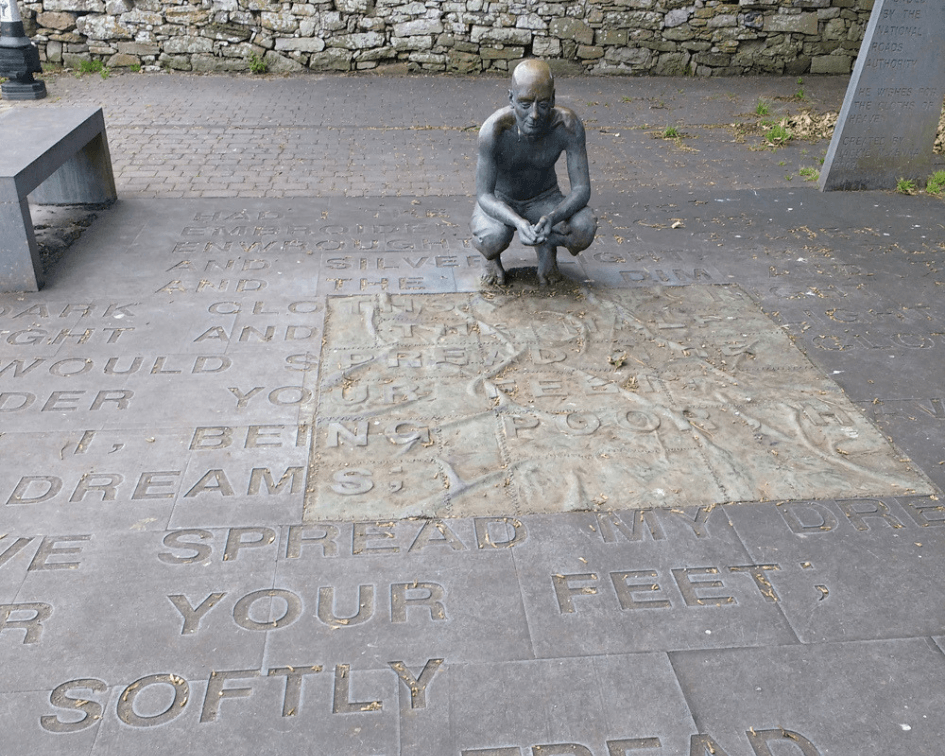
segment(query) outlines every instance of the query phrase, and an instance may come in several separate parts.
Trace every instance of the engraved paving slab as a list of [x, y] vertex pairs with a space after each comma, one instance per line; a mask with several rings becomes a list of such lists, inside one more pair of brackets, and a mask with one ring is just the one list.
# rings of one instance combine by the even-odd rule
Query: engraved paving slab
[[535, 291], [329, 297], [306, 509], [306, 520], [458, 516], [682, 505], [694, 496], [709, 503], [933, 492], [925, 478], [908, 464], [844, 396], [839, 387], [820, 372], [737, 286], [692, 285], [619, 291], [583, 288], [545, 293]]

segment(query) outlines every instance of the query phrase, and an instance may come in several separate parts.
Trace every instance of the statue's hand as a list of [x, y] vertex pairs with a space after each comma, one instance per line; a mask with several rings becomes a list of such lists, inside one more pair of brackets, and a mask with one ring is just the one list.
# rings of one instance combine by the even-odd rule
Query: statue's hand
[[542, 216], [536, 224], [532, 228], [538, 244], [546, 242], [552, 231], [552, 220], [547, 216]]
[[523, 218], [517, 227], [519, 234], [520, 241], [527, 246], [535, 246], [543, 242], [536, 233], [536, 227], [530, 224], [525, 220]]

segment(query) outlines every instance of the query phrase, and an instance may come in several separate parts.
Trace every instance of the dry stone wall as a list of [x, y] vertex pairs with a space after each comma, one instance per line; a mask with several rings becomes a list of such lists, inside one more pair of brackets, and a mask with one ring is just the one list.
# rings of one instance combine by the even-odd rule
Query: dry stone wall
[[583, 0], [578, 2], [553, 0], [486, 1], [350, 0], [287, 2], [272, 0], [43, 0], [19, 6], [28, 30], [45, 60], [74, 67], [84, 60], [100, 60], [111, 67], [165, 68], [200, 72], [259, 70], [263, 63], [270, 72], [364, 70], [395, 62], [417, 71], [470, 73], [508, 69], [515, 60], [531, 56], [569, 62], [575, 69], [598, 74], [700, 75], [850, 73], [874, 0]]

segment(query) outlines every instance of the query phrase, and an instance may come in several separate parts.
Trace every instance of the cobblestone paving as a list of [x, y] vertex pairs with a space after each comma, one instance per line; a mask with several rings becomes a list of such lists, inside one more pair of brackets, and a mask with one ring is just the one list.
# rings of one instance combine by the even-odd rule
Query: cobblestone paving
[[[477, 126], [508, 96], [505, 78], [458, 79], [447, 77], [326, 76], [310, 75], [260, 79], [247, 76], [124, 73], [106, 78], [60, 74], [48, 79], [49, 104], [103, 106], [120, 196], [130, 197], [231, 197], [424, 196], [472, 195]], [[759, 120], [752, 112], [759, 98], [772, 102], [772, 117], [809, 108], [838, 110], [846, 86], [844, 77], [814, 77], [804, 81], [805, 100], [793, 98], [799, 86], [794, 78], [747, 78], [734, 88], [719, 80], [596, 78], [559, 80], [559, 102], [573, 108], [586, 120], [592, 173], [596, 190], [628, 191], [642, 186], [759, 188], [786, 184], [785, 174], [818, 164], [827, 144], [795, 144], [776, 152], [756, 148], [760, 139], [737, 140], [730, 124]], [[686, 137], [678, 141], [657, 139], [654, 135], [675, 124]]]

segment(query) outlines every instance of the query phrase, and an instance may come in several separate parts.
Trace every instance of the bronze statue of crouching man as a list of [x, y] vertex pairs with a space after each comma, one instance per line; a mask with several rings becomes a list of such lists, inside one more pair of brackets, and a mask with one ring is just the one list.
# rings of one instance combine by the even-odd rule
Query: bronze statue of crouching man
[[[557, 247], [564, 246], [575, 256], [590, 246], [596, 233], [597, 219], [587, 204], [591, 195], [584, 126], [578, 116], [568, 108], [556, 106], [553, 77], [547, 63], [537, 60], [525, 60], [515, 68], [509, 93], [510, 105], [495, 112], [483, 125], [479, 133], [476, 183], [477, 201], [471, 221], [473, 244], [486, 259], [486, 270], [482, 279], [484, 284], [504, 284], [506, 275], [500, 258], [517, 230], [522, 243], [536, 248], [539, 284], [544, 285], [562, 280], [556, 261]], [[566, 152], [570, 191], [565, 197], [559, 189], [555, 165], [562, 152]]]

